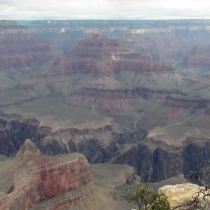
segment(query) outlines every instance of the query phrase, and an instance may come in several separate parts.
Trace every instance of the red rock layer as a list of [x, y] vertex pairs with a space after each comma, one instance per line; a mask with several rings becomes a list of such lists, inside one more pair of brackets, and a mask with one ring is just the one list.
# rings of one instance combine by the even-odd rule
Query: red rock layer
[[[93, 190], [91, 186], [92, 182], [92, 172], [87, 160], [82, 154], [76, 153], [69, 155], [64, 155], [51, 157], [40, 155], [39, 151], [31, 141], [27, 140], [15, 157], [20, 161], [14, 175], [14, 183], [10, 190], [8, 195], [4, 193], [0, 194], [0, 210], [6, 210], [27, 209], [41, 205], [42, 202], [49, 200], [52, 206], [52, 208], [49, 205], [47, 209], [51, 209], [57, 210], [77, 202], [82, 199], [83, 199], [88, 195], [92, 194]], [[74, 197], [70, 198], [62, 200], [62, 195], [69, 192], [68, 193]], [[54, 198], [59, 197], [59, 202], [55, 204], [53, 201], [51, 203], [50, 199], [56, 199]], [[75, 198], [74, 194], [74, 190], [77, 195]], [[77, 194], [81, 191], [81, 195]]]

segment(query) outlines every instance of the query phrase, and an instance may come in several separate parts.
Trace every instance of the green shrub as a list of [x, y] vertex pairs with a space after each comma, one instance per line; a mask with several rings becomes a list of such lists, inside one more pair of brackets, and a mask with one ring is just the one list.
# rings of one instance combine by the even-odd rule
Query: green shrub
[[170, 205], [168, 200], [165, 194], [154, 189], [148, 186], [150, 185], [142, 183], [134, 186], [132, 186], [128, 191], [127, 189], [128, 197], [129, 197], [127, 202], [136, 204], [138, 206], [138, 210], [170, 210]]

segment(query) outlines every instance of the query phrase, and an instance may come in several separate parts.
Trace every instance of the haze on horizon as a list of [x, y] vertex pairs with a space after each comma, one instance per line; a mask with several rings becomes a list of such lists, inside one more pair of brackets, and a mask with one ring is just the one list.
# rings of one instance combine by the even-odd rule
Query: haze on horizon
[[109, 20], [114, 19], [129, 19], [133, 20], [156, 19], [210, 19], [210, 1], [206, 0], [159, 0], [161, 1], [153, 0], [43, 0], [32, 0], [28, 1], [22, 0], [0, 0], [0, 20], [26, 20], [59, 19], [105, 19]]

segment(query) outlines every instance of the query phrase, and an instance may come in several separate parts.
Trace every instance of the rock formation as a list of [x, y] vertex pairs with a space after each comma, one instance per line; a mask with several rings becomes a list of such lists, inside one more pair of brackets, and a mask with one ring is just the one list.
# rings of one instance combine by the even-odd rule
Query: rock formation
[[[165, 186], [160, 188], [159, 190], [166, 194], [167, 198], [168, 197], [170, 204], [170, 206], [173, 208], [184, 204], [187, 202], [192, 201], [194, 197], [198, 196], [198, 194], [197, 194], [200, 190], [204, 190], [205, 193], [205, 188], [194, 184], [188, 183], [186, 183], [184, 184], [171, 185], [167, 185]], [[200, 202], [203, 203], [203, 206], [209, 202], [210, 200], [208, 196], [203, 199], [203, 194], [200, 194], [199, 199]], [[181, 207], [177, 209], [186, 209], [183, 207]], [[209, 190], [207, 190], [206, 193], [209, 193]], [[210, 206], [208, 205], [206, 209]]]
[[62, 63], [56, 67], [53, 71], [65, 73], [73, 71], [84, 71], [82, 72], [91, 71], [97, 71], [98, 74], [103, 73], [118, 72], [124, 70], [130, 70], [144, 72], [152, 71], [156, 72], [161, 71], [166, 71], [174, 70], [175, 67], [169, 63], [160, 63], [152, 62], [147, 58], [139, 54], [135, 53], [130, 49], [126, 49], [120, 41], [109, 39], [100, 34], [96, 34], [88, 38], [80, 41], [76, 47], [64, 53], [61, 58]]
[[[187, 178], [190, 172], [191, 171], [195, 172], [200, 171], [204, 171], [202, 179], [209, 183], [209, 175], [207, 171], [209, 164], [210, 155], [209, 150], [209, 139], [208, 137], [210, 133], [208, 129], [199, 129], [181, 128], [169, 128], [170, 132], [165, 131], [161, 129], [156, 133], [147, 135], [147, 137], [144, 142], [142, 142], [130, 148], [123, 153], [113, 159], [112, 158], [113, 163], [123, 164], [127, 164], [132, 166], [136, 169], [137, 173], [144, 181], [149, 182], [154, 182], [159, 181], [182, 174]], [[194, 136], [192, 137], [185, 137], [187, 136]]]
[[[145, 86], [145, 81], [149, 81], [152, 77], [159, 77], [158, 80], [170, 74], [171, 79], [167, 81], [167, 85], [161, 82], [155, 85], [157, 89], [165, 89], [169, 86], [175, 89], [180, 85], [181, 78], [177, 77], [174, 64], [163, 62], [154, 62], [147, 58], [128, 49], [123, 46], [122, 42], [115, 40], [109, 39], [100, 34], [93, 35], [89, 38], [80, 41], [76, 47], [67, 51], [59, 58], [54, 59], [52, 66], [45, 74], [40, 74], [36, 76], [32, 76], [30, 79], [25, 81], [15, 90], [19, 96], [19, 100], [25, 101], [37, 97], [52, 93], [61, 93], [66, 95], [73, 94], [77, 95], [79, 89], [80, 90], [89, 92], [94, 91], [100, 95], [100, 90], [105, 90], [110, 95], [112, 95], [112, 91], [116, 92], [119, 91], [119, 97], [123, 94], [127, 98], [126, 94], [133, 97], [136, 97], [134, 87]], [[131, 74], [128, 78], [125, 74]]]
[[[83, 153], [91, 163], [104, 163], [106, 162], [122, 164], [127, 164], [133, 166], [137, 173], [143, 181], [156, 182], [181, 174], [188, 175], [190, 171], [198, 171], [202, 170], [208, 166], [210, 157], [209, 148], [209, 137], [210, 133], [208, 129], [199, 128], [181, 127], [156, 128], [150, 131], [148, 135], [146, 131], [142, 130], [135, 132], [122, 132], [111, 126], [107, 126], [99, 129], [80, 129], [72, 128], [53, 132], [51, 128], [41, 126], [39, 121], [32, 119], [25, 119], [19, 116], [6, 115], [1, 117], [1, 154], [7, 156], [14, 155], [19, 149], [25, 138], [31, 138], [43, 154], [54, 155], [76, 152]], [[202, 176], [206, 181], [210, 181], [207, 173]]]
[[[139, 183], [139, 178], [136, 174], [134, 169], [130, 166], [123, 165], [101, 164], [92, 165], [93, 169], [93, 176], [92, 174], [91, 167], [88, 163], [87, 159], [81, 154], [77, 153], [66, 155], [59, 155], [51, 157], [42, 155], [35, 145], [31, 140], [27, 139], [21, 147], [16, 156], [6, 161], [0, 162], [0, 210], [18, 210], [22, 209], [31, 210], [37, 210], [42, 209], [44, 210], [79, 209], [83, 210], [88, 209], [100, 210], [101, 209], [109, 210], [118, 209], [126, 210], [130, 209], [125, 200], [120, 200], [115, 198], [119, 193], [113, 189], [114, 187], [126, 184]], [[93, 177], [94, 181], [95, 185], [93, 185]]]
[[30, 140], [26, 140], [24, 144], [23, 144], [15, 157], [10, 160], [1, 163], [0, 178], [1, 176], [0, 189], [1, 193], [0, 200], [0, 209], [4, 210], [35, 209], [63, 209], [66, 207], [71, 206], [93, 194], [92, 175], [90, 167], [87, 160], [83, 155], [76, 153], [70, 155], [66, 155], [50, 157], [40, 155], [40, 151], [36, 147]]

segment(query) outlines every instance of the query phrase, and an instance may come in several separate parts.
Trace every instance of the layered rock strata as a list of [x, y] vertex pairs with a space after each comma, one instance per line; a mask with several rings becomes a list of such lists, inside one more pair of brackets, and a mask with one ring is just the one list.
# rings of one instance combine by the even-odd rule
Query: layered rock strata
[[49, 61], [60, 54], [61, 50], [55, 48], [48, 40], [44, 39], [36, 38], [31, 32], [29, 28], [22, 26], [18, 25], [15, 21], [1, 21], [0, 26], [0, 68], [1, 66], [0, 75], [0, 79], [1, 83], [0, 88], [4, 89], [5, 88], [12, 87], [18, 84], [29, 77], [31, 75], [35, 74], [41, 70], [43, 66], [47, 67]]
[[96, 34], [88, 38], [80, 41], [76, 47], [64, 53], [60, 59], [58, 66], [51, 70], [53, 72], [67, 73], [68, 72], [79, 71], [88, 72], [92, 71], [100, 73], [111, 72], [118, 72], [122, 70], [129, 70], [143, 72], [157, 72], [161, 71], [166, 72], [175, 70], [175, 66], [173, 64], [169, 63], [154, 62], [147, 58], [138, 54], [133, 52], [133, 50], [125, 48], [121, 42], [116, 40], [109, 39], [104, 36], [100, 34]]
[[[36, 147], [30, 140], [27, 139], [15, 157], [2, 164], [0, 174], [1, 178], [0, 187], [1, 194], [0, 201], [0, 209], [4, 210], [33, 209], [52, 209], [54, 210], [63, 209], [76, 203], [93, 194], [92, 175], [91, 170], [87, 160], [82, 154], [75, 153], [70, 155], [66, 155], [50, 157], [40, 155], [40, 151]], [[7, 169], [15, 163], [16, 163], [14, 168]], [[10, 177], [10, 182], [7, 182], [7, 176]], [[13, 170], [14, 174], [10, 175]]]
[[[62, 130], [56, 132], [52, 132], [51, 128], [39, 126], [39, 122], [35, 120], [22, 118], [19, 116], [12, 116], [8, 115], [1, 119], [1, 153], [7, 156], [15, 154], [16, 152], [23, 143], [23, 139], [30, 137], [44, 154], [54, 155], [63, 153], [80, 152], [84, 154], [91, 163], [102, 163], [107, 162], [130, 165], [134, 167], [137, 173], [144, 181], [155, 182], [169, 178], [181, 174], [188, 175], [190, 171], [199, 171], [208, 167], [210, 158], [209, 135], [208, 129], [172, 128], [175, 129], [172, 133], [161, 130], [148, 135], [146, 131], [129, 132], [116, 130], [111, 126], [106, 126], [102, 128], [94, 129], [86, 129], [82, 130], [74, 128]], [[202, 178], [209, 181], [207, 172]], [[145, 139], [146, 134], [147, 138]]]
[[166, 99], [166, 105], [174, 108], [188, 108], [201, 109], [206, 108], [209, 102], [208, 100], [202, 99], [191, 99], [186, 96], [187, 97], [181, 96], [176, 97], [174, 96], [167, 96]]

